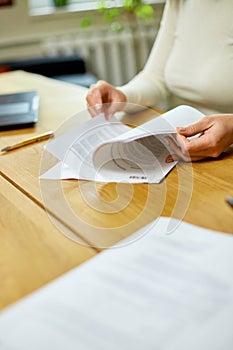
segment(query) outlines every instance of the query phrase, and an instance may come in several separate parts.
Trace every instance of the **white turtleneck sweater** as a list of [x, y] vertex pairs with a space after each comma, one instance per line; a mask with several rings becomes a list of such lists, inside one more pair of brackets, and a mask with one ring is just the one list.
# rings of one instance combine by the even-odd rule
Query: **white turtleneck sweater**
[[119, 88], [126, 94], [128, 102], [160, 108], [171, 108], [180, 104], [188, 104], [197, 108], [206, 114], [223, 113], [233, 113], [233, 0], [167, 0], [159, 31], [150, 55], [144, 69], [127, 84]]

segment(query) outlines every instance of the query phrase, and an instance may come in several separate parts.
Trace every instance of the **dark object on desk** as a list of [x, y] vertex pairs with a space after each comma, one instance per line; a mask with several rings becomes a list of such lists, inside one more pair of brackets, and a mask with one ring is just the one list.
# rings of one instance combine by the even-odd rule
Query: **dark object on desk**
[[70, 74], [65, 75], [53, 76], [54, 79], [66, 82], [72, 84], [78, 85], [89, 88], [91, 84], [93, 84], [97, 82], [97, 78], [92, 74], [87, 72], [84, 74]]
[[39, 97], [36, 91], [29, 91], [17, 93], [0, 95], [0, 131], [30, 127], [34, 126], [34, 125], [38, 120]]
[[97, 78], [92, 74], [87, 72], [85, 62], [81, 56], [77, 55], [64, 56], [42, 57], [19, 60], [15, 60], [4, 62], [0, 62], [0, 66], [4, 66], [9, 68], [9, 70], [23, 70], [28, 72], [42, 75], [59, 80], [74, 83], [81, 86], [88, 87], [97, 81]]
[[228, 204], [233, 208], [233, 198], [229, 196], [228, 195], [225, 199]]

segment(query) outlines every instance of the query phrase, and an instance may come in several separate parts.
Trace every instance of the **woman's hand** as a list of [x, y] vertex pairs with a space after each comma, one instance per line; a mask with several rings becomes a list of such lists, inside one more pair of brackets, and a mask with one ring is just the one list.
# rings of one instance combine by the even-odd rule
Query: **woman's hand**
[[119, 109], [116, 102], [121, 103], [121, 108], [123, 103], [127, 102], [126, 96], [120, 91], [110, 84], [100, 79], [96, 84], [91, 85], [90, 89], [86, 97], [87, 105], [90, 113], [93, 117], [102, 112], [105, 112], [106, 118], [110, 119], [113, 114]]
[[[180, 159], [184, 161], [197, 161], [208, 157], [215, 158], [219, 156], [224, 150], [233, 143], [233, 114], [219, 114], [221, 115], [206, 116], [204, 117], [196, 123], [183, 128], [183, 127], [177, 128], [176, 140], [179, 146], [170, 138], [166, 137], [165, 139], [173, 153], [167, 157], [166, 162], [171, 162]], [[198, 134], [202, 134], [199, 137], [190, 139], [187, 138]]]

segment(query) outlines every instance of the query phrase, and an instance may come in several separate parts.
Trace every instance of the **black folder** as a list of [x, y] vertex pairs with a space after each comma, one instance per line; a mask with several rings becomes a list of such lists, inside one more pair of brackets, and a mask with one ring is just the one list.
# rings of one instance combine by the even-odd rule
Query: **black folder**
[[4, 94], [0, 95], [0, 131], [14, 129], [30, 127], [35, 125], [38, 120], [39, 102], [39, 94], [35, 91], [27, 91], [25, 92], [16, 93], [8, 94]]

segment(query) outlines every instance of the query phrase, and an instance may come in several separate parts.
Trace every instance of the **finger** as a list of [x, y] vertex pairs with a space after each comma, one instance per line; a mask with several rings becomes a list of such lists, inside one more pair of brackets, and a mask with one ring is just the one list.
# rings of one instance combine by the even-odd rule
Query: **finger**
[[176, 154], [170, 154], [166, 157], [165, 161], [166, 163], [170, 163], [176, 161], [184, 160], [184, 159], [180, 157]]
[[104, 96], [106, 93], [106, 89], [105, 85], [103, 81], [99, 81], [95, 84], [92, 84], [90, 87], [88, 94], [86, 95], [86, 99], [88, 106], [96, 106], [94, 105], [99, 104], [101, 105], [104, 101]]
[[206, 130], [212, 126], [213, 125], [213, 121], [212, 119], [208, 117], [204, 117], [197, 122], [186, 127], [177, 127], [176, 129], [178, 133], [187, 136], [185, 137], [192, 136], [193, 136]]
[[112, 116], [113, 116], [116, 111], [115, 112], [113, 105], [114, 107], [114, 103], [107, 103], [105, 104], [104, 105], [104, 110], [105, 118], [108, 120], [110, 120]]
[[[175, 153], [179, 151], [180, 152], [184, 153], [186, 152], [185, 149], [182, 149], [182, 145], [183, 147], [181, 140], [178, 144], [178, 140], [177, 143], [176, 143], [174, 139], [173, 140], [170, 136], [166, 136], [164, 139], [164, 140], [169, 147], [171, 151], [172, 149]], [[175, 138], [177, 139], [177, 137]]]
[[173, 156], [172, 154], [172, 159], [174, 160], [178, 160], [180, 159], [187, 162], [191, 161], [191, 157], [190, 157], [189, 153], [184, 152], [173, 142], [171, 142], [169, 146], [172, 152], [174, 152]]
[[96, 112], [92, 107], [88, 107], [88, 112], [90, 113], [91, 117], [95, 117], [96, 116]]
[[120, 102], [116, 101], [111, 103], [106, 104], [105, 115], [106, 115], [106, 119], [109, 119], [117, 112], [124, 110], [125, 104], [125, 102], [119, 101]]
[[115, 103], [105, 103], [101, 105], [100, 104], [96, 104], [95, 106], [88, 107], [88, 109], [90, 113], [93, 117], [98, 115], [102, 113], [104, 114], [106, 119], [108, 120], [111, 119], [111, 118], [118, 109], [117, 106], [119, 104]]
[[189, 153], [191, 156], [199, 154], [202, 155], [202, 154], [208, 156], [210, 152], [211, 148], [210, 141], [210, 136], [207, 134], [203, 134], [198, 138], [194, 138], [190, 140], [185, 137], [186, 136], [181, 135], [177, 135], [176, 139], [178, 144], [181, 148], [184, 154], [185, 153]]
[[169, 154], [166, 158], [165, 161], [166, 163], [170, 163], [176, 161], [174, 160], [178, 160], [176, 158], [177, 156], [173, 154]]
[[88, 110], [92, 117], [94, 117], [104, 112], [103, 110], [103, 106], [99, 104], [94, 105], [96, 106], [88, 106]]
[[[211, 156], [210, 153], [209, 148], [203, 147], [201, 147], [200, 151], [199, 149], [197, 150], [191, 146], [187, 147], [185, 147], [182, 143], [181, 147], [177, 146], [177, 144], [170, 138], [165, 138], [167, 139], [166, 141], [169, 146], [170, 150], [174, 152], [169, 159], [169, 161], [181, 159], [187, 162], [191, 160], [194, 161], [206, 158], [207, 157]], [[194, 140], [188, 141], [184, 136], [184, 141], [188, 143], [189, 146]], [[180, 145], [180, 141], [178, 137], [177, 140], [179, 145]]]
[[103, 103], [103, 99], [101, 91], [97, 89], [93, 90], [93, 91], [88, 93], [86, 97], [86, 101], [88, 106], [102, 105], [101, 104]]
[[170, 150], [175, 153], [167, 157], [166, 161], [169, 162], [180, 159], [186, 161], [186, 162], [191, 160], [195, 161], [210, 157], [215, 157], [215, 153], [214, 155], [209, 145], [208, 137], [209, 136], [204, 134], [204, 135], [197, 139], [188, 140], [187, 138], [181, 135], [177, 135], [176, 140], [178, 144], [178, 146], [170, 137], [166, 137], [165, 140], [169, 146]]
[[170, 162], [176, 160], [183, 160], [187, 162], [191, 161], [191, 158], [189, 154], [186, 150], [182, 150], [176, 143], [176, 142], [169, 137], [166, 137], [165, 140], [167, 144], [168, 144], [171, 151], [175, 153], [169, 156], [171, 157], [167, 157], [166, 162]]
[[[175, 138], [177, 146], [182, 150], [182, 153], [187, 153], [188, 151], [189, 145], [189, 141], [186, 137], [182, 135], [176, 134], [174, 138]], [[170, 140], [172, 141], [171, 137]], [[174, 141], [173, 142], [174, 144]]]
[[176, 154], [171, 154], [167, 156], [165, 160], [167, 164], [168, 163], [176, 161], [184, 161], [186, 162], [195, 161], [201, 160], [207, 157], [203, 156], [205, 157], [201, 156], [197, 156], [187, 157], [183, 156], [182, 158], [180, 157]]

